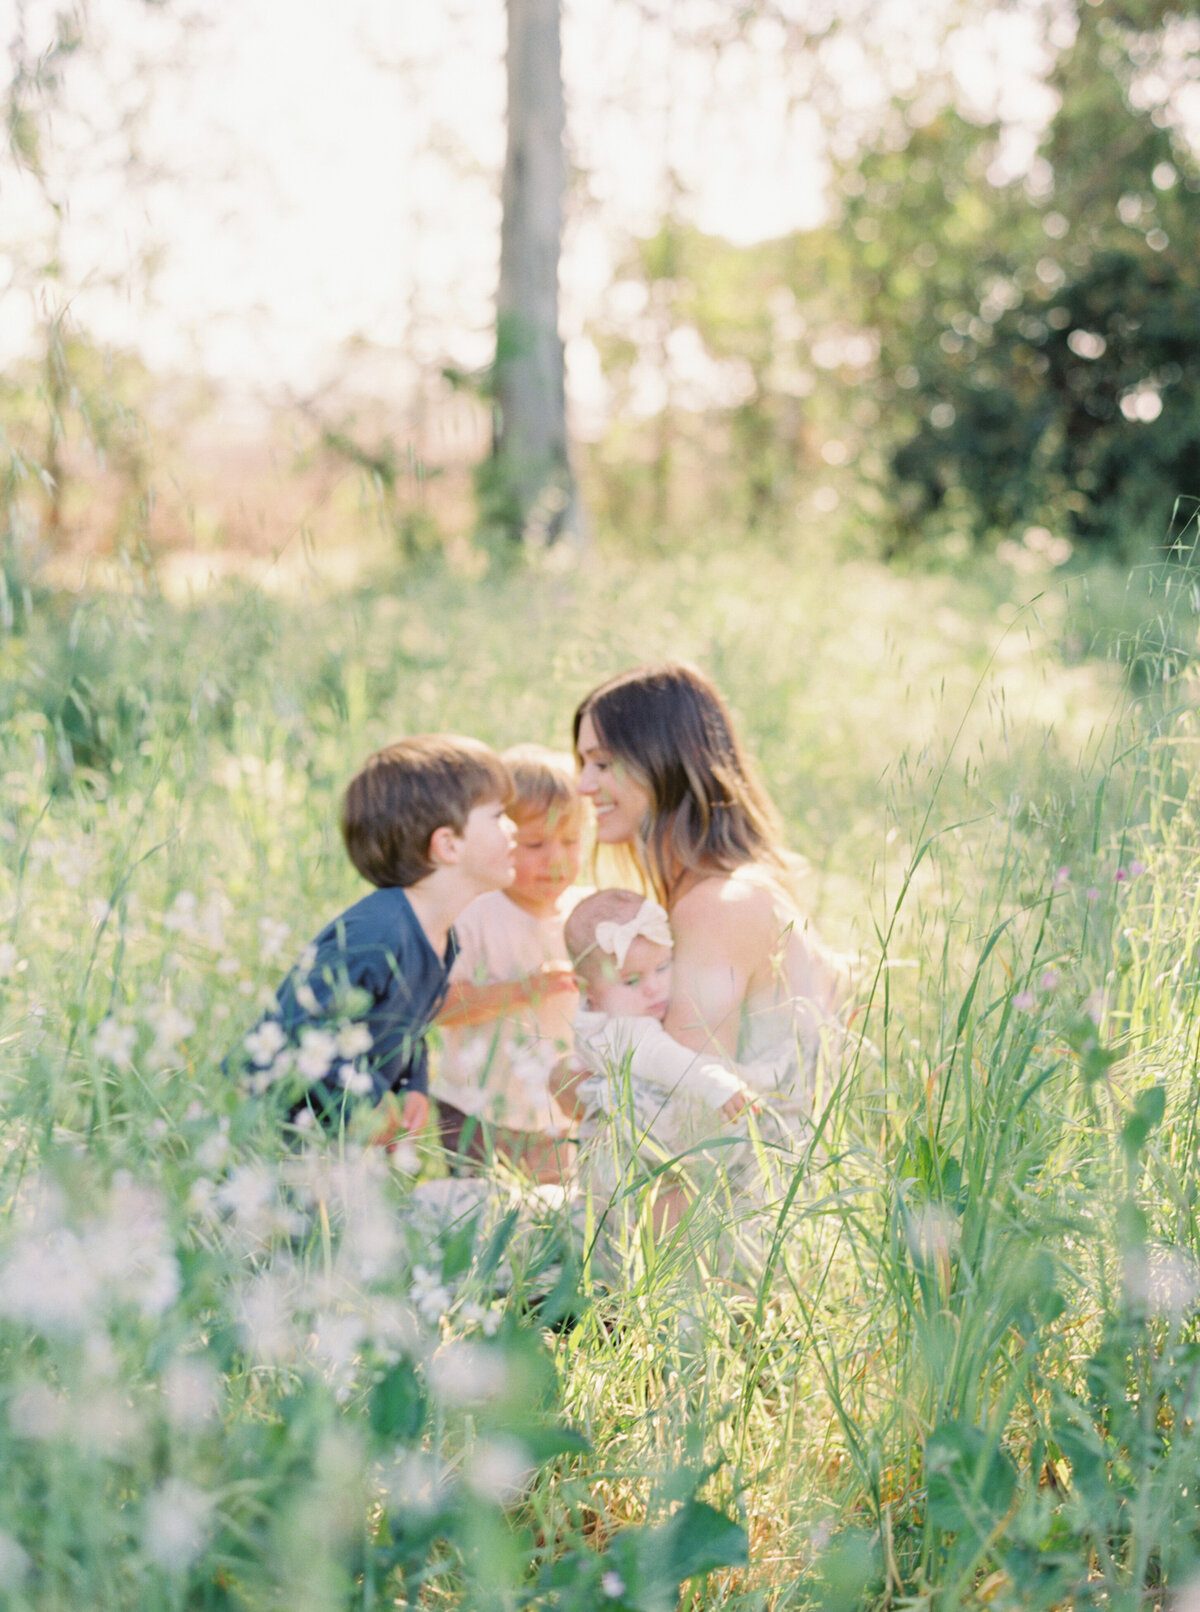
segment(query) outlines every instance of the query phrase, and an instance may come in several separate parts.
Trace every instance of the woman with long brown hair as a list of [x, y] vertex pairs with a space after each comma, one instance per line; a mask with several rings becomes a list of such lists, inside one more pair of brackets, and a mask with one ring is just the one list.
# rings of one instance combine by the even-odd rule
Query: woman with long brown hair
[[710, 1055], [716, 1051], [730, 1061], [774, 1060], [781, 1070], [772, 1105], [799, 1123], [808, 1116], [823, 1030], [830, 1028], [843, 981], [838, 964], [801, 913], [792, 875], [797, 861], [784, 850], [776, 812], [739, 742], [724, 700], [709, 679], [692, 665], [673, 661], [631, 669], [596, 688], [580, 705], [573, 720], [580, 793], [594, 803], [598, 844], [626, 847], [657, 898], [668, 911], [675, 939], [674, 991], [665, 1026], [676, 1040]]

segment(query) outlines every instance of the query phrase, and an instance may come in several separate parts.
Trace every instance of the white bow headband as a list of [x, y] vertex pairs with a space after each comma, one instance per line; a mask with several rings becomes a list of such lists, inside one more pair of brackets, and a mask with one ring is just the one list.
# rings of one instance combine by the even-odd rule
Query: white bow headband
[[618, 968], [622, 968], [632, 941], [640, 937], [669, 948], [674, 945], [667, 912], [651, 899], [645, 899], [633, 917], [623, 924], [607, 920], [596, 923], [595, 944], [601, 950], [613, 956]]

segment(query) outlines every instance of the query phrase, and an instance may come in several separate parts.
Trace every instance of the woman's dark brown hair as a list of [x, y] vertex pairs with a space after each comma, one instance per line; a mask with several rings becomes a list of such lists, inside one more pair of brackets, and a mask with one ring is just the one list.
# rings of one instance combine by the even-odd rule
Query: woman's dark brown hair
[[702, 672], [687, 663], [673, 661], [632, 669], [606, 682], [586, 697], [574, 716], [575, 750], [583, 717], [590, 717], [600, 743], [627, 766], [650, 793], [652, 803], [638, 849], [659, 899], [666, 903], [684, 872], [730, 871], [751, 863], [765, 863], [782, 871], [786, 868], [777, 814], [737, 738], [728, 710], [716, 688]]

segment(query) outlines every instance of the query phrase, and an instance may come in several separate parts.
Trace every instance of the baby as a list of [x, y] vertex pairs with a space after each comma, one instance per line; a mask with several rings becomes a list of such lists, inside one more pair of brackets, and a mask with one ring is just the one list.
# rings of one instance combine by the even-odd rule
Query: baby
[[584, 1114], [583, 1140], [590, 1129], [588, 1118], [614, 1114], [614, 1074], [628, 1068], [628, 1093], [640, 1139], [655, 1140], [661, 1150], [674, 1153], [713, 1132], [712, 1113], [732, 1121], [756, 1100], [753, 1091], [726, 1065], [679, 1043], [662, 1027], [671, 995], [673, 939], [667, 914], [658, 904], [626, 889], [604, 889], [578, 902], [566, 920], [564, 939], [584, 998], [575, 1016], [574, 1095]]

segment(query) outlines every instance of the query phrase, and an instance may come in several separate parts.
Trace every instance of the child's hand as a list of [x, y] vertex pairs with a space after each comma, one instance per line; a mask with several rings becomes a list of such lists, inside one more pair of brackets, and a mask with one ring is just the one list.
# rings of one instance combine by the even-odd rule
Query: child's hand
[[404, 1093], [402, 1102], [391, 1092], [387, 1093], [374, 1112], [376, 1124], [369, 1138], [370, 1144], [387, 1148], [393, 1147], [402, 1132], [411, 1135], [423, 1129], [428, 1119], [430, 1104], [426, 1094], [414, 1091]]
[[405, 1132], [411, 1135], [421, 1132], [427, 1124], [430, 1112], [430, 1100], [426, 1094], [418, 1091], [410, 1091], [405, 1094], [402, 1107], [401, 1123]]
[[559, 963], [547, 962], [531, 978], [532, 987], [538, 994], [545, 996], [576, 989], [577, 983], [573, 967], [570, 963]]
[[752, 1095], [745, 1091], [737, 1091], [721, 1107], [720, 1112], [727, 1120], [734, 1120], [744, 1111], [748, 1109], [755, 1109], [757, 1105]]

